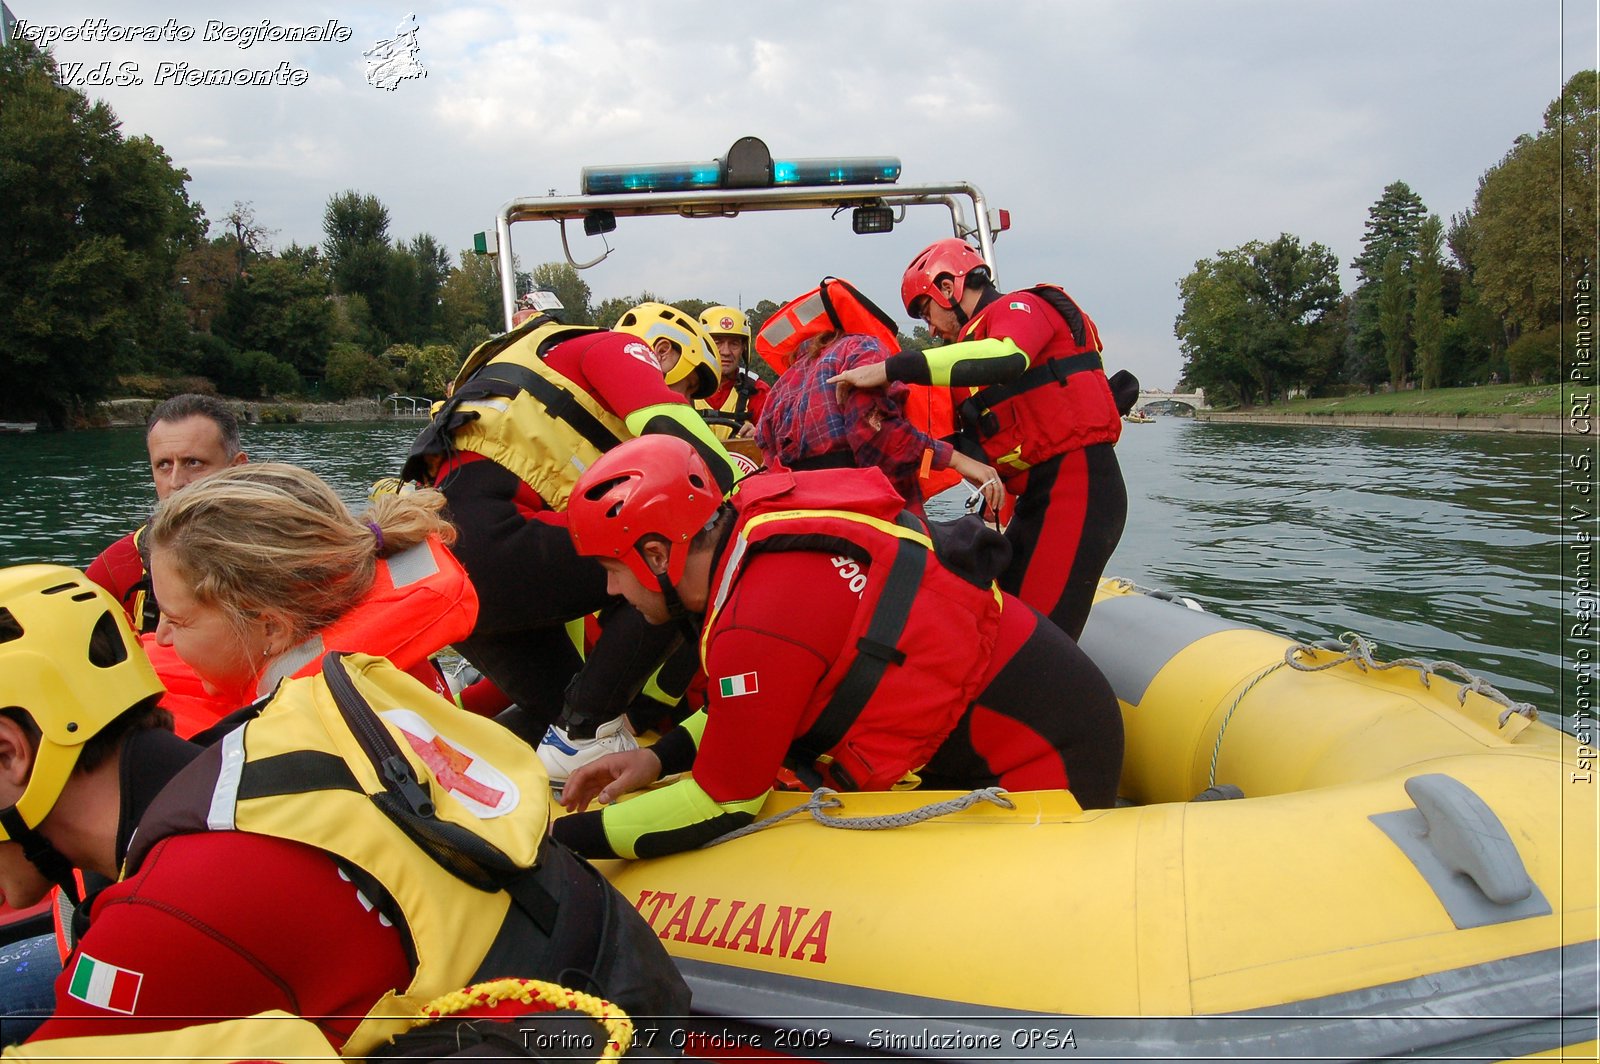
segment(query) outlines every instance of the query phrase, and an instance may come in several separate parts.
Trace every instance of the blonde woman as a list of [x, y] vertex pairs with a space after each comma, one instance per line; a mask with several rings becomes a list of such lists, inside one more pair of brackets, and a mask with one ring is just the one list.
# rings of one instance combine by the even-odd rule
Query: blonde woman
[[281, 678], [315, 672], [326, 651], [354, 651], [382, 656], [441, 691], [443, 682], [428, 656], [470, 632], [477, 613], [477, 596], [448, 548], [456, 531], [442, 515], [444, 497], [432, 490], [377, 498], [361, 516], [353, 516], [330, 487], [312, 472], [284, 463], [253, 463], [226, 470], [166, 499], [150, 522], [151, 568], [162, 610], [156, 644], [171, 648], [198, 677], [210, 697], [231, 709], [267, 694]]

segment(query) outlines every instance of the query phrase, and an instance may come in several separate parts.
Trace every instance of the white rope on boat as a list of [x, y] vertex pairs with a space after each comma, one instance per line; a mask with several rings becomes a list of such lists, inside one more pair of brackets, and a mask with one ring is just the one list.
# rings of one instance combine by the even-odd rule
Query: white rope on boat
[[[1459, 664], [1448, 661], [1426, 661], [1414, 658], [1402, 658], [1386, 663], [1377, 662], [1372, 653], [1374, 644], [1359, 634], [1344, 631], [1339, 640], [1330, 640], [1311, 645], [1296, 643], [1286, 649], [1283, 660], [1265, 668], [1248, 682], [1225, 713], [1219, 728], [1211, 756], [1208, 787], [1215, 786], [1217, 762], [1223, 738], [1232, 716], [1244, 699], [1259, 682], [1285, 665], [1303, 673], [1323, 671], [1351, 661], [1360, 670], [1383, 671], [1398, 667], [1417, 669], [1423, 688], [1430, 688], [1433, 674], [1449, 672], [1462, 679], [1458, 693], [1458, 704], [1464, 704], [1469, 691], [1476, 692], [1505, 707], [1498, 717], [1498, 725], [1503, 729], [1512, 715], [1520, 714], [1532, 721], [1538, 719], [1537, 709], [1530, 703], [1514, 701], [1487, 682]], [[1337, 656], [1317, 665], [1297, 660], [1300, 654], [1318, 649], [1340, 652]]]
[[836, 817], [827, 815], [825, 811], [840, 808], [843, 804], [833, 789], [821, 787], [814, 791], [807, 802], [775, 815], [727, 833], [706, 843], [702, 848], [710, 848], [772, 826], [798, 813], [809, 812], [815, 821], [827, 827], [854, 830], [882, 830], [906, 826], [966, 810], [982, 800], [1008, 810], [1016, 808], [1000, 787], [976, 789], [965, 795], [898, 813], [858, 817]]
[[1402, 658], [1386, 663], [1377, 662], [1372, 655], [1373, 644], [1359, 634], [1347, 632], [1341, 634], [1342, 644], [1337, 642], [1324, 645], [1325, 649], [1345, 651], [1341, 656], [1323, 664], [1312, 666], [1292, 660], [1294, 651], [1311, 648], [1297, 645], [1286, 654], [1286, 663], [1300, 671], [1320, 671], [1349, 660], [1362, 670], [1382, 671], [1398, 667], [1407, 667], [1417, 669], [1424, 689], [1431, 686], [1431, 678], [1434, 674], [1451, 673], [1462, 681], [1457, 694], [1458, 704], [1464, 705], [1469, 691], [1479, 693], [1505, 708], [1498, 718], [1498, 725], [1503, 728], [1512, 715], [1522, 715], [1533, 721], [1538, 719], [1537, 709], [1530, 703], [1514, 701], [1487, 682], [1459, 664], [1448, 660], [1430, 661], [1414, 658]]
[[1225, 713], [1219, 727], [1211, 755], [1208, 779], [1208, 789], [1216, 785], [1216, 768], [1222, 741], [1232, 716], [1244, 699], [1259, 682], [1288, 663], [1288, 659], [1295, 651], [1303, 648], [1297, 644], [1286, 653], [1285, 660], [1266, 667], [1247, 683]]

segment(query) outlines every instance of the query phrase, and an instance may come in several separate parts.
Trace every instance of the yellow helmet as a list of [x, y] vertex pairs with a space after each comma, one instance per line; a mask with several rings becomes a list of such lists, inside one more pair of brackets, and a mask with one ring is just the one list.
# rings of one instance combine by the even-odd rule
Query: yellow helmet
[[666, 383], [674, 386], [692, 373], [698, 376], [689, 398], [702, 399], [714, 394], [720, 382], [719, 362], [715, 344], [699, 323], [677, 308], [657, 302], [645, 302], [625, 312], [614, 327], [614, 331], [635, 335], [651, 346], [660, 338], [667, 338], [679, 349], [679, 361], [666, 372]]
[[[86, 743], [124, 712], [164, 690], [119, 605], [111, 594], [73, 569], [52, 565], [23, 565], [0, 570], [0, 707], [26, 710], [42, 733], [28, 785], [5, 821], [35, 829], [54, 806]], [[0, 841], [10, 841], [13, 833], [0, 821]]]
[[736, 308], [725, 306], [712, 306], [703, 311], [699, 317], [699, 322], [714, 339], [719, 336], [736, 336], [744, 338], [748, 344], [752, 338], [751, 330], [747, 316]]

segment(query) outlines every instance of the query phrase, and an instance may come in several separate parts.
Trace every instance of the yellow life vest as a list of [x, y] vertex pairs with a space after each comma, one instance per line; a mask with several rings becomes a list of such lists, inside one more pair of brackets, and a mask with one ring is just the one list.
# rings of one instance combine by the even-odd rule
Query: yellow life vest
[[593, 396], [548, 365], [544, 358], [556, 344], [598, 331], [595, 327], [564, 325], [540, 314], [511, 332], [485, 342], [475, 349], [458, 373], [450, 398], [436, 408], [433, 420], [413, 445], [402, 476], [432, 483], [442, 460], [454, 449], [481, 454], [513, 472], [554, 510], [563, 510], [576, 479], [604, 451], [633, 435], [622, 419], [607, 411]]
[[[320, 849], [376, 880], [398, 908], [416, 962], [411, 984], [378, 1000], [343, 1048], [344, 1055], [363, 1056], [395, 1034], [432, 999], [475, 981], [487, 956], [510, 935], [532, 935], [532, 923], [518, 912], [529, 877], [553, 927], [556, 899], [530, 871], [551, 849], [543, 840], [550, 815], [548, 780], [537, 757], [508, 731], [491, 721], [462, 711], [379, 657], [328, 655], [323, 674], [284, 681], [258, 716], [226, 736], [166, 787], [141, 822], [123, 872], [130, 875], [157, 840], [183, 831], [235, 830], [295, 841]], [[339, 705], [348, 693], [334, 694], [342, 677], [372, 709], [365, 723]], [[411, 775], [397, 783], [381, 774], [394, 756], [402, 757]], [[529, 940], [529, 969], [538, 967], [539, 942]], [[528, 970], [521, 975], [554, 978], [560, 973]]]

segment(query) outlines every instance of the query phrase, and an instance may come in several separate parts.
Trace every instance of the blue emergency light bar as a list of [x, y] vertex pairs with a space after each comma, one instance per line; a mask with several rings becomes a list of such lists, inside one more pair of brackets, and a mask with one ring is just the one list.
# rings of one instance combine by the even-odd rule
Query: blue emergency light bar
[[666, 191], [681, 191], [719, 188], [721, 181], [720, 160], [705, 163], [682, 163], [625, 165], [583, 168], [581, 178], [582, 194], [589, 195]]
[[729, 184], [727, 163], [723, 158], [706, 162], [584, 167], [580, 175], [583, 195], [600, 195], [641, 192], [663, 192], [734, 187], [786, 186], [791, 187], [894, 183], [901, 174], [901, 161], [892, 157], [855, 157], [851, 158], [813, 158], [771, 161], [770, 178], [757, 184], [745, 179]]

